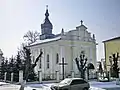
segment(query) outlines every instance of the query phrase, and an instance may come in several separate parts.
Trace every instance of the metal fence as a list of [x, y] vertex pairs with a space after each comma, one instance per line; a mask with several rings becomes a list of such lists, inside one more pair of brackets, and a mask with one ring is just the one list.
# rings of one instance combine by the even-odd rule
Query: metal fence
[[[13, 72], [13, 81], [18, 82], [19, 80], [19, 73], [15, 72], [14, 74]], [[6, 75], [6, 80], [4, 81], [11, 81], [11, 72], [7, 72]], [[4, 80], [5, 78], [5, 73], [1, 72], [0, 73], [0, 80]]]

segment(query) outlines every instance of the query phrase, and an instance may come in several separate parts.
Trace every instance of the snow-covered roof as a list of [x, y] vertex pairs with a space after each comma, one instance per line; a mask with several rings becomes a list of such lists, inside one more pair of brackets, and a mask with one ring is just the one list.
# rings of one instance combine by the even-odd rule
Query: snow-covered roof
[[102, 42], [106, 42], [114, 40], [120, 40], [120, 36], [116, 37], [114, 37], [110, 39], [104, 41]]
[[30, 46], [31, 46], [44, 43], [47, 42], [49, 42], [59, 40], [61, 39], [61, 36], [58, 37], [49, 39], [42, 40], [38, 40], [34, 43], [30, 44]]

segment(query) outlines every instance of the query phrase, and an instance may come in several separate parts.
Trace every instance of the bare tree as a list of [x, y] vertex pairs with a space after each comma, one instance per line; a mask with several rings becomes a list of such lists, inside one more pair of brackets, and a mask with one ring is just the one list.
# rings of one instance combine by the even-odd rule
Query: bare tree
[[25, 43], [21, 43], [19, 48], [18, 49], [21, 60], [22, 59], [26, 58], [25, 57], [25, 51], [22, 49], [28, 45]]
[[103, 74], [103, 72], [102, 63], [100, 61], [99, 64], [98, 71], [101, 73], [99, 74]]
[[23, 36], [24, 40], [27, 40], [28, 44], [31, 44], [35, 42], [39, 39], [39, 35], [40, 35], [37, 31], [33, 32], [35, 31], [30, 31], [30, 30]]
[[112, 66], [111, 69], [113, 78], [114, 77], [119, 78], [119, 72], [120, 68], [118, 66], [119, 57], [119, 53], [118, 52], [113, 54], [111, 54], [113, 55], [108, 58], [111, 58], [111, 62]]
[[85, 72], [87, 67], [86, 66], [87, 62], [87, 58], [85, 58], [85, 56], [84, 51], [81, 51], [80, 58], [76, 58], [75, 61], [78, 69], [81, 74], [80, 73], [81, 77], [81, 78], [85, 79]]
[[26, 59], [25, 57], [26, 61], [25, 68], [25, 73], [24, 80], [26, 80], [22, 83], [21, 82], [21, 86], [19, 90], [24, 90], [25, 85], [25, 81], [27, 81], [28, 78], [33, 71], [36, 65], [37, 65], [38, 59], [39, 61], [42, 56], [43, 52], [41, 50], [40, 53], [36, 59], [34, 64], [31, 64], [31, 60], [30, 56], [31, 52], [30, 54], [30, 49], [28, 49], [25, 47], [23, 48], [26, 54]]

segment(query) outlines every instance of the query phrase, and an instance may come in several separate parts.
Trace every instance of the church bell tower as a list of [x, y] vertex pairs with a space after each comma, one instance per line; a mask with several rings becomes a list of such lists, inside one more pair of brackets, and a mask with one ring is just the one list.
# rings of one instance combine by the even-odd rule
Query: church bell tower
[[46, 7], [45, 19], [43, 24], [41, 24], [41, 32], [40, 39], [42, 40], [47, 39], [54, 38], [55, 35], [53, 34], [52, 33], [53, 26], [49, 19], [48, 4]]

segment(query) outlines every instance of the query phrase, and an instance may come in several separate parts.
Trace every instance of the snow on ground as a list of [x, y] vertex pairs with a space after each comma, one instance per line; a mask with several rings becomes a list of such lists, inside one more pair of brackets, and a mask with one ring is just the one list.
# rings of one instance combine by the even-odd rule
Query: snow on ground
[[119, 90], [120, 90], [120, 85], [116, 85], [116, 81], [108, 82], [102, 82], [90, 81], [90, 86], [101, 88], [119, 88]]
[[[20, 89], [20, 85], [7, 84], [4, 83], [4, 84], [0, 86], [0, 90], [19, 90]], [[0, 83], [1, 83], [1, 82], [0, 81]]]
[[[120, 90], [120, 85], [116, 85], [116, 81], [108, 82], [103, 82], [91, 81], [89, 82], [90, 84], [90, 90]], [[29, 84], [25, 86], [25, 90], [34, 90], [32, 89], [41, 90], [50, 90], [50, 86], [56, 83], [42, 83], [44, 84], [35, 83], [33, 84]], [[21, 85], [16, 85], [3, 82], [0, 82], [0, 90], [19, 90], [20, 86]]]
[[25, 87], [25, 90], [30, 90], [34, 89], [39, 90], [51, 90], [50, 87], [50, 86], [54, 84], [55, 83], [52, 83], [48, 84], [30, 84]]
[[[101, 82], [93, 81], [88, 82], [90, 83], [90, 90], [120, 90], [120, 85], [116, 85], [116, 81], [108, 82]], [[32, 90], [32, 89], [41, 90], [50, 90], [50, 86], [54, 84], [55, 83], [49, 83], [47, 84], [32, 84], [26, 85], [28, 86], [24, 89], [26, 90]], [[31, 89], [30, 89], [30, 88], [31, 88]]]
[[0, 82], [0, 86], [3, 85], [10, 84], [5, 82]]
[[[34, 89], [39, 90], [51, 90], [50, 87], [50, 86], [54, 84], [55, 83], [50, 83], [52, 84], [31, 84], [26, 87], [25, 90], [30, 90]], [[105, 90], [105, 89], [94, 87], [90, 87], [90, 90]]]

